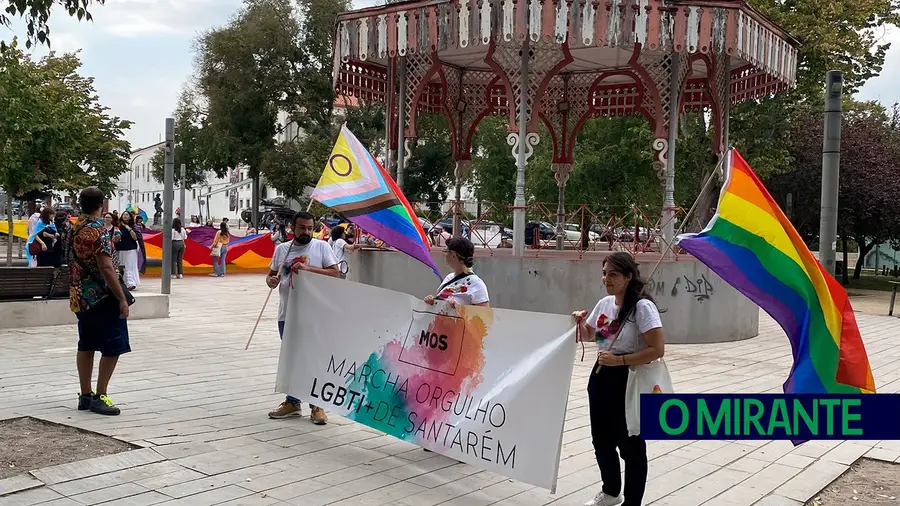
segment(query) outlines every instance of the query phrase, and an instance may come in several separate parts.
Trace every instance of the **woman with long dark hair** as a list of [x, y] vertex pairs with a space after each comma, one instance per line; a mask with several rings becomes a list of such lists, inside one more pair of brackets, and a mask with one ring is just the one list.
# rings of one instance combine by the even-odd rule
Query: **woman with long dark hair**
[[[601, 299], [590, 313], [581, 310], [573, 313], [582, 336], [595, 336], [600, 351], [587, 387], [592, 439], [603, 485], [602, 490], [585, 506], [638, 506], [642, 504], [648, 470], [646, 444], [640, 435], [629, 435], [626, 419], [626, 390], [629, 374], [629, 367], [647, 364], [662, 357], [665, 350], [663, 330], [659, 311], [651, 296], [645, 290], [645, 281], [641, 278], [637, 263], [627, 252], [614, 252], [603, 261], [603, 280], [608, 296]], [[620, 470], [619, 456], [625, 461], [624, 496]]]
[[187, 229], [183, 228], [181, 219], [175, 217], [172, 222], [172, 277], [180, 279], [183, 278], [183, 257], [185, 250], [185, 241], [187, 238]]
[[216, 232], [213, 242], [211, 246], [211, 251], [213, 255], [213, 262], [214, 272], [209, 276], [217, 277], [221, 277], [225, 276], [226, 270], [226, 261], [227, 247], [230, 241], [230, 234], [227, 223], [223, 220], [220, 225], [220, 230]]
[[139, 253], [138, 249], [139, 237], [139, 232], [134, 228], [133, 215], [128, 211], [123, 211], [119, 218], [119, 229], [121, 234], [121, 238], [117, 247], [120, 263], [124, 268], [123, 279], [129, 290], [135, 290], [140, 286], [139, 263]]

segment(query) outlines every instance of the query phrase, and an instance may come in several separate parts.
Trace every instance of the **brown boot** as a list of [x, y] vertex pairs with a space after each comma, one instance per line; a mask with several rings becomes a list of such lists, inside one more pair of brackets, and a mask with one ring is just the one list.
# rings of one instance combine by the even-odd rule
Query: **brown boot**
[[319, 425], [325, 425], [328, 419], [327, 416], [322, 408], [313, 406], [311, 409], [310, 419], [314, 424]]
[[277, 409], [268, 413], [269, 418], [276, 419], [282, 419], [294, 416], [302, 416], [302, 411], [300, 406], [286, 401], [281, 403]]

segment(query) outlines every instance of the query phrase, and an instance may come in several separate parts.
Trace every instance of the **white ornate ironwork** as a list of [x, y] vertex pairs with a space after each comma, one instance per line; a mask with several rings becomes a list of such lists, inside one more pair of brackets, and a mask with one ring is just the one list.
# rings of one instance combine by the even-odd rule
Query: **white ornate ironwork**
[[667, 138], [655, 138], [652, 143], [652, 148], [654, 152], [654, 159], [652, 163], [652, 166], [656, 172], [659, 179], [661, 180], [665, 180], [666, 174], [666, 169], [668, 158], [668, 152], [669, 144]]
[[558, 186], [561, 188], [565, 187], [573, 169], [573, 164], [569, 163], [551, 163], [551, 169], [553, 173]]
[[534, 147], [540, 142], [540, 137], [538, 133], [532, 132], [526, 133], [524, 146], [520, 142], [518, 133], [509, 133], [507, 136], [507, 144], [512, 147], [511, 152], [514, 159], [518, 157], [520, 149], [524, 149], [524, 160], [526, 164], [534, 152]]

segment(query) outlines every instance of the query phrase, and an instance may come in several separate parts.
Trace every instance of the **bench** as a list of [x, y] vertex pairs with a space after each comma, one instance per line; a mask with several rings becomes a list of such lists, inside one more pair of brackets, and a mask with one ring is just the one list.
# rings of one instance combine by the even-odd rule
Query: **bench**
[[887, 281], [892, 285], [892, 289], [890, 303], [888, 316], [893, 316], [893, 313], [895, 302], [897, 292], [900, 287], [900, 282], [894, 281]]
[[15, 301], [39, 299], [60, 299], [69, 297], [69, 278], [68, 265], [57, 268], [51, 267], [0, 267], [0, 301]]

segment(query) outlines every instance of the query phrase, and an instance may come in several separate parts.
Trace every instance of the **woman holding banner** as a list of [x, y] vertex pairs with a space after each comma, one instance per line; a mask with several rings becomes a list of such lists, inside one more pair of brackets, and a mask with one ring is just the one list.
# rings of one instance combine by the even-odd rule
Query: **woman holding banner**
[[[650, 295], [645, 292], [645, 281], [641, 278], [637, 263], [627, 252], [614, 252], [603, 261], [603, 283], [609, 295], [599, 301], [589, 315], [584, 311], [575, 311], [573, 316], [578, 323], [581, 339], [594, 335], [601, 350], [598, 355], [597, 364], [590, 377], [587, 390], [588, 394], [592, 439], [603, 485], [602, 490], [585, 506], [638, 506], [642, 504], [648, 470], [647, 445], [638, 432], [631, 431], [626, 410], [626, 388], [640, 370], [634, 367], [654, 362], [664, 356], [664, 336], [659, 310]], [[624, 498], [619, 461], [620, 454], [625, 463]]]
[[460, 237], [456, 237], [447, 241], [444, 251], [446, 264], [454, 271], [445, 277], [435, 295], [428, 295], [423, 299], [427, 304], [434, 305], [437, 300], [445, 300], [453, 307], [460, 305], [489, 306], [488, 290], [484, 282], [472, 270], [474, 263], [474, 245], [467, 239]]
[[[423, 301], [432, 306], [439, 300], [447, 301], [452, 308], [458, 305], [469, 305], [489, 307], [489, 297], [486, 285], [472, 270], [474, 263], [474, 245], [467, 239], [460, 237], [448, 239], [444, 251], [446, 264], [454, 271], [446, 276], [434, 295], [425, 296]], [[430, 452], [427, 448], [423, 450]]]

